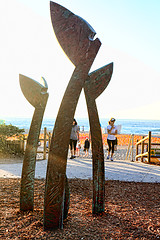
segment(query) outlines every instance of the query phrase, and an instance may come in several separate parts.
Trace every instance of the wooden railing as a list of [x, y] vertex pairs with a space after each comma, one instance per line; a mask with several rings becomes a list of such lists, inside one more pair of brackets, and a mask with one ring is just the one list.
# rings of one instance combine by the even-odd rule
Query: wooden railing
[[[141, 158], [141, 162], [143, 162], [144, 158], [147, 158], [148, 163], [151, 163], [151, 158], [160, 158], [160, 148], [155, 148], [152, 146], [160, 146], [160, 143], [152, 143], [151, 140], [151, 131], [149, 131], [148, 136], [144, 137], [142, 137], [142, 139], [136, 143], [136, 160], [138, 160], [138, 158]], [[141, 152], [139, 155], [139, 145], [141, 148]], [[156, 152], [157, 150], [157, 154]], [[158, 152], [159, 150], [159, 154]]]
[[23, 137], [22, 139], [10, 140], [6, 140], [6, 145], [8, 149], [12, 151], [16, 154], [23, 154], [24, 150], [24, 142]]
[[[40, 146], [38, 146], [37, 151], [37, 153], [42, 153], [43, 155], [43, 159], [46, 159], [46, 154], [48, 153], [50, 146], [51, 139], [51, 135], [50, 131], [49, 133], [47, 133], [47, 129], [45, 126], [44, 131], [43, 138], [39, 138], [39, 140]], [[24, 148], [23, 147], [25, 153], [25, 148], [27, 139], [28, 138], [24, 137], [24, 142], [23, 144]], [[42, 147], [42, 151], [41, 149]]]

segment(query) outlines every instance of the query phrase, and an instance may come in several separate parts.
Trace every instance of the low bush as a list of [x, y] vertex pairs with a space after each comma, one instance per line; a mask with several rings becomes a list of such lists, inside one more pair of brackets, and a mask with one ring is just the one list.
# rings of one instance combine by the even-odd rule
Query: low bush
[[0, 124], [0, 153], [9, 154], [15, 154], [20, 153], [20, 152], [17, 147], [14, 146], [14, 144], [9, 144], [8, 138], [9, 139], [11, 137], [16, 137], [17, 140], [23, 139], [22, 138], [24, 131], [24, 129], [21, 129], [17, 127], [12, 125], [12, 124], [7, 125], [4, 123], [2, 124]]

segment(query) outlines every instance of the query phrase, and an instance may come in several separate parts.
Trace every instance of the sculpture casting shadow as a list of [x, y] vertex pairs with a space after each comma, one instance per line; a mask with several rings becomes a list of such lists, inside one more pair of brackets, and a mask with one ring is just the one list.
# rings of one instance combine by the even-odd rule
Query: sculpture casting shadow
[[[59, 42], [64, 51], [75, 66], [75, 69], [66, 90], [56, 119], [52, 136], [48, 160], [44, 204], [44, 229], [54, 229], [63, 227], [63, 222], [64, 212], [67, 212], [68, 206], [68, 191], [66, 188], [66, 167], [69, 141], [71, 130], [73, 120], [77, 104], [82, 88], [84, 87], [90, 121], [93, 150], [93, 165], [94, 187], [93, 213], [98, 213], [104, 211], [104, 159], [102, 139], [98, 115], [95, 100], [104, 89], [105, 89], [109, 82], [113, 71], [113, 63], [88, 75], [89, 71], [101, 45], [100, 39], [93, 39], [96, 33], [92, 27], [84, 20], [58, 4], [50, 2], [51, 18], [54, 31]], [[95, 87], [96, 91], [93, 91], [92, 85]], [[97, 185], [99, 189], [96, 191]], [[95, 120], [95, 124], [93, 119], [93, 117]]]

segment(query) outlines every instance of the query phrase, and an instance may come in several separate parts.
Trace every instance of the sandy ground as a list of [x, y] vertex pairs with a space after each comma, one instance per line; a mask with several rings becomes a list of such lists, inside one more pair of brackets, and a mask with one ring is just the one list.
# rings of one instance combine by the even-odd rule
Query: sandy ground
[[[126, 153], [127, 151], [127, 147], [123, 147], [119, 146], [117, 151], [115, 153], [114, 157], [114, 161], [112, 162], [106, 159], [107, 153], [105, 149], [105, 179], [108, 180], [130, 181], [139, 182], [160, 182], [160, 166], [152, 165], [147, 164], [135, 161], [132, 162], [131, 159], [125, 160]], [[92, 164], [91, 151], [88, 157], [84, 157], [84, 153], [82, 151], [80, 156], [73, 159], [68, 158], [67, 165], [67, 178], [71, 178], [92, 179]], [[22, 159], [7, 159], [0, 162], [0, 178], [20, 178], [22, 169]], [[35, 178], [41, 179], [46, 177], [47, 159], [42, 161], [38, 155], [39, 160], [36, 163]], [[135, 160], [135, 148], [133, 156]]]

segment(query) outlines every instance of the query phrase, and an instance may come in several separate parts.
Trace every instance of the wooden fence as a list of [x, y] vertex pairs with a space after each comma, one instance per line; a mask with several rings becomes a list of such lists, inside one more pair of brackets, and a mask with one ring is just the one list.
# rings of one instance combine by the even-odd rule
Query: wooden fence
[[[154, 159], [159, 159], [156, 161], [160, 162], [160, 138], [155, 137], [155, 136], [151, 138], [151, 131], [150, 133], [149, 131], [148, 136], [144, 137], [145, 136], [127, 135], [118, 135], [118, 145], [127, 145], [131, 148], [129, 153], [129, 148], [126, 155], [127, 159], [131, 155], [133, 162], [133, 146], [136, 145], [136, 159], [137, 161], [140, 157], [142, 162], [143, 162], [144, 158], [149, 162]], [[42, 153], [43, 155], [43, 159], [46, 159], [46, 156], [49, 151], [51, 140], [51, 133], [47, 132], [47, 128], [45, 126], [44, 131], [44, 132], [40, 134], [39, 141], [40, 145], [37, 149], [37, 153]], [[26, 146], [27, 142], [27, 134], [26, 136], [25, 134], [21, 140], [15, 139], [17, 140], [7, 140], [8, 147], [14, 150], [18, 153], [24, 153], [25, 151]], [[80, 139], [81, 145], [84, 145], [85, 138], [90, 136], [88, 132], [80, 132]], [[104, 146], [107, 146], [106, 140], [107, 136], [106, 134], [103, 134], [103, 140]], [[125, 138], [125, 143], [124, 141]]]
[[[46, 155], [48, 152], [50, 147], [51, 139], [51, 133], [49, 132], [47, 132], [47, 128], [45, 126], [44, 128], [44, 133], [39, 135], [41, 136], [40, 137], [38, 143], [37, 153], [42, 153], [43, 155], [43, 159], [46, 159]], [[23, 146], [24, 146], [23, 150], [25, 153], [25, 147], [27, 143], [27, 137], [24, 137], [23, 142], [24, 140]]]
[[[156, 159], [160, 158], [160, 143], [152, 143], [151, 140], [151, 131], [149, 131], [148, 136], [144, 137], [142, 137], [142, 139], [136, 143], [136, 160], [138, 160], [138, 158], [141, 158], [141, 162], [143, 162], [145, 157], [146, 160], [147, 158], [147, 162], [150, 163], [155, 161], [151, 161], [152, 158], [156, 158]], [[139, 155], [139, 147], [141, 147], [141, 152]]]
[[24, 151], [24, 141], [22, 138], [21, 140], [17, 139], [15, 140], [6, 140], [6, 144], [7, 148], [17, 154], [25, 152]]
[[[24, 153], [26, 148], [27, 141], [28, 135], [22, 135], [24, 136], [20, 138], [22, 139], [16, 139], [12, 140], [10, 139], [6, 140], [6, 144], [8, 148], [9, 149], [13, 151], [14, 153], [19, 154]], [[44, 128], [44, 133], [39, 135], [41, 136], [40, 137], [38, 142], [37, 153], [42, 153], [43, 155], [43, 159], [46, 159], [46, 154], [48, 153], [50, 145], [51, 139], [51, 133], [49, 132], [47, 132], [47, 128]]]

